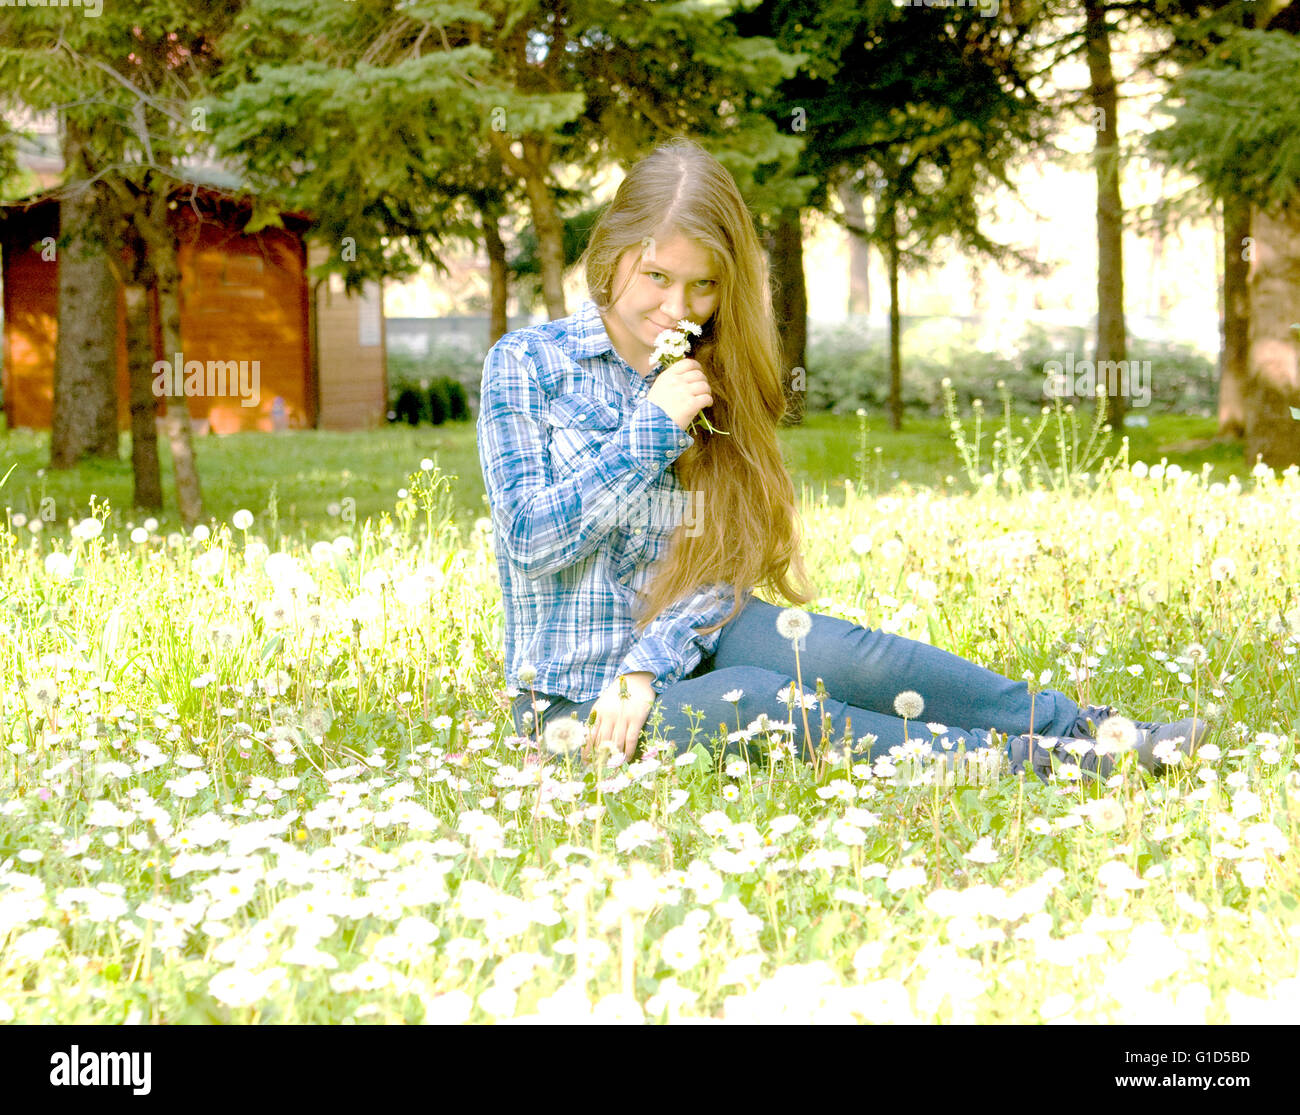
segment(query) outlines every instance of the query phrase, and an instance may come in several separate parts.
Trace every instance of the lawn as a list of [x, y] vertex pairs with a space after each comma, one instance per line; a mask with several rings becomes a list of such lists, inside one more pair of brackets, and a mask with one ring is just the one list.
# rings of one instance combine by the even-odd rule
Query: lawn
[[[43, 527], [0, 527], [5, 686], [0, 731], [0, 1019], [31, 1023], [573, 1021], [1224, 1022], [1300, 1020], [1300, 880], [1292, 854], [1300, 821], [1297, 546], [1275, 526], [1300, 514], [1300, 479], [1247, 470], [1220, 447], [1178, 455], [1160, 446], [1212, 434], [1212, 423], [1168, 420], [1130, 433], [1129, 460], [1035, 487], [1027, 468], [990, 475], [963, 465], [941, 420], [912, 419], [901, 436], [868, 419], [866, 465], [857, 418], [819, 419], [782, 434], [803, 503], [817, 611], [941, 645], [1005, 673], [1146, 720], [1201, 714], [1215, 726], [1209, 746], [1157, 781], [1125, 759], [1104, 783], [1067, 764], [1046, 782], [1010, 776], [996, 754], [948, 769], [940, 725], [889, 755], [862, 754], [863, 740], [825, 739], [823, 764], [715, 762], [706, 736], [665, 742], [653, 728], [634, 763], [593, 769], [558, 749], [558, 735], [514, 736], [502, 687], [501, 606], [471, 427], [205, 439], [198, 452], [214, 524], [182, 536], [169, 518], [130, 533], [128, 464], [40, 476], [44, 439], [10, 432], [11, 474], [0, 500]], [[767, 755], [780, 751], [781, 725], [739, 729]]]
[[[392, 514], [395, 499], [422, 459], [431, 459], [451, 478], [454, 521], [465, 534], [487, 511], [472, 421], [435, 427], [395, 425], [373, 432], [298, 431], [282, 434], [242, 434], [198, 439], [196, 451], [208, 515], [225, 523], [241, 507], [255, 512], [266, 529], [301, 538]], [[781, 437], [796, 490], [843, 505], [845, 478], [863, 479], [873, 493], [923, 485], [952, 490], [971, 489], [943, 418], [908, 416], [903, 431], [894, 433], [880, 414], [866, 419], [867, 462], [860, 464], [862, 430], [856, 416], [810, 415], [802, 425], [782, 430]], [[0, 432], [0, 478], [14, 465], [0, 498], [13, 512], [66, 524], [91, 514], [91, 499], [107, 500], [120, 528], [145, 517], [131, 514], [132, 482], [129, 435], [124, 434], [118, 463], [92, 461], [64, 474], [48, 470], [48, 434], [19, 430]], [[1127, 430], [1131, 461], [1159, 462], [1162, 458], [1196, 473], [1210, 463], [1215, 480], [1250, 474], [1239, 446], [1228, 444], [1182, 450], [1190, 442], [1213, 438], [1214, 420], [1157, 415], [1149, 428]], [[162, 450], [165, 511], [157, 517], [162, 534], [177, 528], [169, 455]]]

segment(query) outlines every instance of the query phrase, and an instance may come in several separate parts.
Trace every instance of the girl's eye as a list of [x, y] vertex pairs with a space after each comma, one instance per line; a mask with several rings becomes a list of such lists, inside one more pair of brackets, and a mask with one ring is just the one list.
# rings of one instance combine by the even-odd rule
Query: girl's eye
[[[696, 285], [703, 288], [710, 289], [718, 284], [713, 280], [699, 280]], [[647, 273], [655, 282], [661, 278], [665, 279], [668, 277], [658, 272], [651, 272]]]

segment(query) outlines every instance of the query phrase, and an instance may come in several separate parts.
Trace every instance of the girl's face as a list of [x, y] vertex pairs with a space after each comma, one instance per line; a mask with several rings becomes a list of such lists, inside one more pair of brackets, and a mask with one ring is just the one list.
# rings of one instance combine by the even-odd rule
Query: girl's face
[[677, 232], [664, 239], [651, 239], [648, 245], [629, 248], [620, 259], [613, 284], [613, 292], [623, 292], [602, 319], [615, 349], [635, 370], [646, 376], [650, 370], [650, 359], [658, 334], [685, 318], [703, 327], [712, 315], [719, 299], [720, 275], [711, 253]]

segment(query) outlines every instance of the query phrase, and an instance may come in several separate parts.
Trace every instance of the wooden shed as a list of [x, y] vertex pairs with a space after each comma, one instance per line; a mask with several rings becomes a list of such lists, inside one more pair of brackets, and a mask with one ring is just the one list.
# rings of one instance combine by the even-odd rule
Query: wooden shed
[[[325, 257], [325, 249], [306, 240], [311, 218], [301, 214], [285, 214], [282, 227], [245, 234], [252, 201], [196, 184], [179, 189], [172, 205], [181, 274], [181, 354], [163, 353], [154, 300], [154, 357], [181, 369], [206, 368], [203, 392], [185, 391], [195, 429], [220, 433], [287, 428], [358, 429], [376, 427], [386, 422], [387, 385], [381, 289], [370, 283], [362, 296], [346, 296], [339, 283], [308, 280], [307, 267]], [[50, 428], [57, 327], [59, 201], [48, 193], [0, 208], [0, 258], [4, 316], [3, 401], [9, 427]], [[129, 428], [124, 299], [120, 292], [117, 316], [119, 427]]]

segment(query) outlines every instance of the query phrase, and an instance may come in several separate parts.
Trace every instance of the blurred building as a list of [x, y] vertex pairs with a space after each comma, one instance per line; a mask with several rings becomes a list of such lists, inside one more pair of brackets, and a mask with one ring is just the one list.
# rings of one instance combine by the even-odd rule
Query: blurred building
[[[181, 274], [181, 354], [164, 353], [155, 294], [150, 309], [154, 359], [185, 365], [196, 361], [221, 373], [205, 381], [229, 390], [186, 394], [189, 412], [198, 430], [218, 433], [289, 428], [357, 429], [378, 426], [386, 420], [387, 392], [382, 293], [375, 283], [360, 297], [346, 296], [340, 282], [310, 282], [306, 269], [324, 257], [325, 249], [307, 242], [308, 216], [284, 214], [282, 227], [243, 232], [252, 210], [251, 200], [197, 183], [178, 188], [172, 207]], [[51, 191], [0, 208], [0, 265], [4, 306], [3, 399], [8, 426], [46, 429], [51, 423], [58, 316], [58, 251], [61, 204]], [[130, 425], [124, 298], [119, 290], [116, 326], [118, 342], [119, 424]]]

